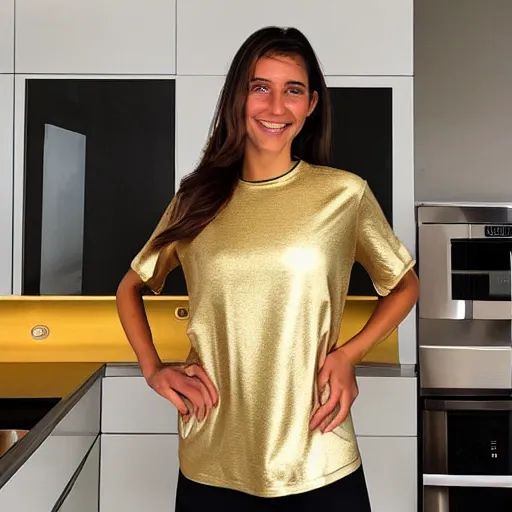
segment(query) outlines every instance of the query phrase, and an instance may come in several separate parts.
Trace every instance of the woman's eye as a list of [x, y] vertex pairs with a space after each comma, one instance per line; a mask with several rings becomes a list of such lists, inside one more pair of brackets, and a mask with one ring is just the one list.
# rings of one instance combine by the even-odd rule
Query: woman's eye
[[300, 89], [290, 89], [289, 92], [293, 95], [299, 95], [303, 93], [304, 92]]
[[255, 85], [257, 86], [253, 86], [252, 91], [255, 92], [266, 92], [268, 89], [268, 87], [261, 85]]

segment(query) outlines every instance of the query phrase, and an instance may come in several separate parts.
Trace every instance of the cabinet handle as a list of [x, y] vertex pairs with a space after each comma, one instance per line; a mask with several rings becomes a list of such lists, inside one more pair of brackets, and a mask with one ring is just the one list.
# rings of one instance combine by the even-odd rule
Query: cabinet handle
[[481, 487], [504, 488], [512, 488], [512, 475], [460, 475], [438, 474], [423, 474], [423, 486], [458, 487]]

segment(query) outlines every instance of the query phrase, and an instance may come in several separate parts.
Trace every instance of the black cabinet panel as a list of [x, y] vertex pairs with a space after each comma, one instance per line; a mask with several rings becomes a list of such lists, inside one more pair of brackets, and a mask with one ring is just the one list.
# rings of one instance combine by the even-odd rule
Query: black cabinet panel
[[[29, 79], [26, 86], [25, 195], [23, 281], [22, 293], [28, 295], [51, 294], [51, 280], [69, 274], [68, 280], [56, 287], [58, 295], [114, 295], [120, 280], [128, 268], [131, 260], [147, 239], [174, 193], [175, 97], [175, 80], [103, 79]], [[51, 172], [50, 186], [63, 188], [60, 198], [55, 201], [63, 211], [52, 211], [47, 199], [43, 200], [44, 186]], [[64, 246], [64, 251], [54, 250], [47, 241], [42, 255], [44, 236]], [[66, 237], [72, 239], [77, 249], [64, 256]], [[75, 176], [73, 184], [65, 188], [71, 166]], [[65, 204], [73, 215], [73, 221], [67, 218]], [[80, 164], [84, 169], [83, 184], [80, 181]], [[78, 237], [73, 235], [74, 229], [83, 231]], [[42, 273], [46, 275], [46, 286], [42, 286]], [[47, 205], [44, 213], [50, 217], [43, 217], [43, 204]], [[43, 224], [43, 218], [50, 218], [51, 222]], [[77, 201], [84, 210], [81, 215]], [[167, 288], [173, 287], [171, 278]]]
[[[392, 88], [346, 88], [329, 88], [333, 107], [333, 157], [332, 166], [352, 172], [367, 180], [382, 208], [390, 224], [392, 225], [393, 145], [392, 130]], [[356, 262], [353, 271], [349, 291], [349, 295], [377, 295], [369, 277], [364, 269]]]

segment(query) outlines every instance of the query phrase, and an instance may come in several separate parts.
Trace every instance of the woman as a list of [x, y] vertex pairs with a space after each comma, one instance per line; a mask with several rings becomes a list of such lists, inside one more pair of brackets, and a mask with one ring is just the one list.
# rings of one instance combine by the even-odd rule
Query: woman
[[[179, 411], [180, 471], [176, 502], [176, 512], [203, 510], [220, 504], [226, 510], [315, 510], [323, 506], [346, 512], [368, 512], [370, 508], [364, 476], [350, 414], [351, 405], [357, 394], [354, 366], [404, 319], [417, 299], [418, 286], [413, 259], [393, 233], [366, 182], [351, 173], [330, 168], [331, 124], [328, 92], [314, 50], [299, 30], [271, 27], [257, 31], [246, 40], [234, 58], [222, 92], [210, 136], [197, 169], [185, 178], [151, 237], [135, 259], [119, 287], [117, 300], [120, 319], [148, 385], [175, 405]], [[189, 290], [191, 352], [184, 366], [163, 365], [154, 347], [140, 295], [144, 285], [159, 294], [168, 273], [181, 264]], [[336, 348], [353, 260], [363, 263], [382, 299], [365, 328], [340, 348]]]

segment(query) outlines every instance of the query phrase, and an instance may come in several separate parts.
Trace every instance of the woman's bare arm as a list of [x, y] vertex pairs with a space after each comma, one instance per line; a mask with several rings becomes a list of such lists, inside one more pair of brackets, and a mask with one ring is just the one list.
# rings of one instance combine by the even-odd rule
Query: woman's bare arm
[[[137, 357], [144, 377], [150, 387], [174, 404], [177, 409], [188, 419], [193, 412], [200, 422], [206, 417], [210, 410], [218, 404], [218, 396], [215, 387], [203, 368], [198, 365], [164, 366], [154, 344], [142, 297], [142, 292], [144, 285], [137, 273], [130, 269], [125, 275], [118, 287], [116, 298], [117, 311], [123, 328], [129, 342]], [[189, 409], [185, 401], [189, 402], [193, 410]]]
[[142, 297], [142, 292], [144, 284], [136, 272], [130, 269], [125, 275], [119, 285], [116, 296], [116, 301], [117, 309], [121, 324], [129, 342], [135, 353], [141, 367], [143, 375], [147, 379], [161, 367], [162, 363], [154, 344]]

